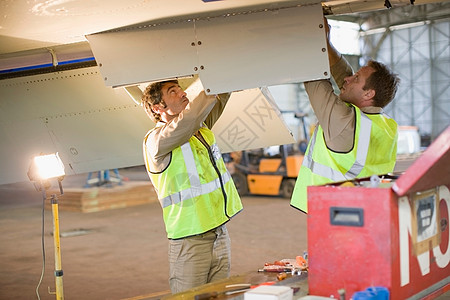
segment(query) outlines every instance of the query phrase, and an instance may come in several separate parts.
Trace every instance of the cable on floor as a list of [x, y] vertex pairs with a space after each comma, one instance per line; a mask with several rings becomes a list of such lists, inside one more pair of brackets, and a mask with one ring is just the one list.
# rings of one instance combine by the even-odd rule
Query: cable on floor
[[42, 228], [41, 237], [42, 253], [43, 261], [41, 274], [40, 279], [36, 288], [36, 293], [38, 300], [40, 300], [39, 289], [40, 286], [42, 282], [45, 271], [45, 264], [46, 260], [45, 251], [44, 233], [45, 235], [44, 227], [45, 221], [44, 223], [45, 217], [45, 207], [46, 193], [44, 188], [42, 192], [43, 193], [42, 212]]

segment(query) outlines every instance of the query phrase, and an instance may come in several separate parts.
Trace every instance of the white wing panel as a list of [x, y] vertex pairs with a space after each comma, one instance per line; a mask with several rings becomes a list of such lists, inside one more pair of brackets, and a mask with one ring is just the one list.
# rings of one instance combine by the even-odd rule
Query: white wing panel
[[291, 132], [285, 123], [277, 106], [267, 88], [261, 89], [257, 88], [233, 93], [221, 117], [212, 128], [222, 153], [267, 147], [274, 145], [290, 144], [295, 142]]
[[196, 35], [199, 41], [198, 50], [200, 65], [199, 75], [207, 92], [214, 93], [274, 85], [298, 82], [329, 77], [328, 56], [323, 50], [327, 48], [323, 26], [323, 16], [320, 4], [309, 6], [259, 12], [251, 14], [243, 14], [206, 20], [200, 20], [196, 22]]
[[[219, 119], [214, 125], [212, 129], [215, 135], [217, 143], [222, 153], [260, 148], [276, 145], [290, 144], [296, 141], [284, 120], [268, 88], [256, 88], [232, 93], [225, 109]], [[197, 79], [186, 90], [189, 99], [194, 99], [204, 88], [201, 81]]]
[[106, 84], [110, 86], [128, 85], [170, 78], [188, 76], [198, 73], [208, 93], [216, 93], [241, 90], [273, 85], [325, 78], [329, 78], [329, 70], [321, 4], [227, 15], [215, 17], [160, 24], [149, 24], [133, 27], [129, 27], [87, 36], [90, 43]]
[[119, 86], [189, 75], [195, 73], [194, 68], [198, 63], [194, 41], [192, 22], [179, 22], [153, 26], [149, 25], [125, 30], [120, 30], [91, 35], [87, 37], [107, 86]]

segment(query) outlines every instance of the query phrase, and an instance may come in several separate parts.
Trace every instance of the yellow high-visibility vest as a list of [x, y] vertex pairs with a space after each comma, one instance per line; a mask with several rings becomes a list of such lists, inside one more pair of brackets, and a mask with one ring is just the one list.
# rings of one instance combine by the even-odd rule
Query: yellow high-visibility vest
[[171, 153], [171, 160], [169, 166], [163, 171], [158, 173], [152, 172], [148, 162], [149, 158], [146, 149], [147, 138], [151, 131], [144, 137], [144, 158], [149, 176], [157, 192], [159, 200], [163, 210], [163, 216], [168, 238], [177, 239], [204, 233], [225, 223], [243, 208], [238, 192], [226, 167], [212, 131], [203, 126], [199, 131], [208, 145], [204, 145], [197, 137], [192, 136], [188, 142], [174, 149]]
[[393, 171], [396, 162], [397, 142], [397, 123], [391, 118], [383, 113], [371, 114], [363, 113], [358, 107], [351, 105], [355, 110], [356, 122], [353, 148], [347, 153], [335, 152], [327, 148], [321, 126], [317, 127], [315, 132], [309, 143], [296, 183], [291, 200], [291, 205], [307, 213], [307, 186], [314, 185], [323, 185], [331, 182], [342, 181], [374, 175], [386, 174]]

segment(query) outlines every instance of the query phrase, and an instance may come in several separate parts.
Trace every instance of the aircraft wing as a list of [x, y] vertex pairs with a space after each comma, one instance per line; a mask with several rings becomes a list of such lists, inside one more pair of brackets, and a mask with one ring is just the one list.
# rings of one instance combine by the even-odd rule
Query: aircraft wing
[[[139, 91], [129, 86], [141, 85], [145, 82], [167, 78], [198, 75], [208, 93], [236, 91], [230, 104], [237, 105], [228, 118], [226, 114], [215, 129], [226, 150], [284, 143], [272, 137], [273, 132], [265, 131], [248, 116], [258, 116], [261, 123], [261, 109], [271, 108], [272, 123], [285, 127], [270, 96], [265, 89], [259, 87], [329, 77], [322, 14], [341, 14], [385, 8], [386, 2], [393, 6], [410, 5], [410, 0], [334, 0], [322, 2], [313, 0], [226, 0], [219, 1], [183, 0], [131, 0], [127, 1], [113, 0], [84, 1], [64, 0], [0, 1], [0, 4], [0, 119], [0, 184], [29, 180], [25, 176], [32, 156], [42, 153], [59, 152], [65, 164], [67, 175], [142, 164], [142, 137], [153, 125], [144, 112], [131, 98], [139, 98]], [[246, 135], [246, 141], [254, 140], [257, 144], [225, 145], [235, 138], [231, 129], [238, 129], [236, 120], [241, 120], [255, 136]], [[437, 1], [416, 0], [415, 5]], [[287, 140], [291, 139], [288, 128], [284, 128]]]
[[[295, 140], [288, 126], [284, 121], [280, 111], [275, 101], [268, 88], [255, 88], [232, 93], [224, 110], [221, 116], [213, 126], [211, 130], [215, 133], [216, 140], [222, 153], [267, 147], [271, 145], [295, 144]], [[185, 91], [189, 99], [194, 99], [201, 91], [205, 89], [201, 81], [197, 78], [189, 86]]]
[[211, 94], [255, 88], [264, 86], [300, 82], [307, 80], [329, 78], [329, 71], [322, 8], [321, 3], [312, 5], [296, 6], [281, 9], [256, 11], [243, 14], [220, 15], [215, 17], [199, 18], [160, 23], [150, 22], [87, 36], [107, 86], [120, 86], [183, 76], [198, 75], [204, 86], [206, 92]]
[[293, 135], [284, 121], [278, 108], [268, 89], [266, 88], [256, 88], [238, 92], [232, 94], [226, 107], [222, 115], [212, 129], [215, 134], [217, 141], [223, 153], [235, 151], [263, 148], [268, 146], [289, 144], [296, 143]]
[[37, 155], [58, 152], [65, 165], [65, 174], [77, 174], [100, 170], [132, 166], [143, 164], [142, 147], [143, 136], [154, 125], [140, 106], [131, 101], [124, 89], [114, 89], [105, 87], [97, 66], [66, 71], [1, 80], [0, 85], [0, 138], [1, 142], [0, 153], [0, 184], [24, 181], [28, 180], [27, 173], [32, 157]]
[[[279, 8], [318, 3], [322, 3], [325, 13], [336, 15], [386, 9], [385, 3], [390, 3], [393, 7], [411, 5], [410, 0], [340, 0], [319, 1], [315, 0], [225, 0], [221, 1], [195, 0], [154, 0], [150, 1], [142, 0], [130, 0], [126, 1], [114, 0], [100, 0], [87, 2], [70, 0], [14, 0], [14, 1], [0, 1], [0, 10], [2, 14], [0, 21], [0, 55], [4, 54], [49, 47], [86, 41], [85, 36], [87, 35], [150, 21], [182, 19], [213, 16], [261, 10], [275, 10]], [[445, 2], [440, 0], [416, 0], [411, 2], [417, 5], [435, 2]]]
[[[140, 165], [144, 164], [142, 150], [142, 140], [147, 131], [155, 125], [147, 116], [141, 106], [131, 100], [130, 95], [138, 102], [142, 94], [142, 89], [136, 86], [125, 89], [115, 89], [105, 86], [97, 66], [59, 72], [0, 80], [0, 139], [2, 143], [0, 149], [0, 184], [27, 181], [27, 171], [34, 155], [58, 152], [65, 166], [66, 175], [75, 174]], [[218, 143], [223, 153], [237, 150], [263, 147], [268, 145], [293, 143], [294, 140], [288, 128], [280, 118], [280, 113], [268, 90], [255, 89], [233, 93], [226, 109], [214, 127]], [[188, 91], [191, 99], [202, 89], [191, 87]]]

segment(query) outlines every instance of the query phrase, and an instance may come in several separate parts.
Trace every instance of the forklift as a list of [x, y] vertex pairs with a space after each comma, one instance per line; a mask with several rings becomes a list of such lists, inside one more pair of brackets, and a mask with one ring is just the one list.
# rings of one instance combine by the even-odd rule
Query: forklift
[[[284, 198], [290, 198], [292, 194], [303, 159], [307, 144], [306, 140], [302, 140], [296, 144], [281, 145], [273, 147], [242, 151], [238, 153], [232, 153], [233, 161], [232, 165], [229, 169], [240, 196], [253, 195], [261, 195], [280, 196]], [[307, 140], [307, 133], [304, 118], [307, 115], [303, 113], [295, 113], [295, 117], [301, 120], [303, 126], [304, 136]]]

